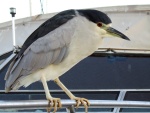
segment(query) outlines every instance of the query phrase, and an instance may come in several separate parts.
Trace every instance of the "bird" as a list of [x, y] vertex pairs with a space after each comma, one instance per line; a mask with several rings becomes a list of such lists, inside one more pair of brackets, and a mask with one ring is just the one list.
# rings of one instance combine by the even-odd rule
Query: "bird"
[[87, 98], [77, 97], [70, 92], [60, 80], [59, 77], [61, 76], [82, 60], [95, 52], [103, 42], [102, 42], [105, 37], [114, 38], [121, 38], [126, 40], [130, 40], [128, 37], [119, 31], [111, 27], [112, 26], [112, 22], [110, 18], [107, 14], [98, 10], [90, 9], [69, 9], [71, 10], [66, 10], [58, 13], [54, 16], [50, 18], [43, 23], [28, 37], [15, 57], [11, 63], [6, 73], [5, 78], [5, 92], [7, 93], [12, 90], [18, 90], [22, 86], [26, 87], [35, 82], [40, 81], [43, 85], [45, 92], [46, 98], [49, 102], [49, 109], [53, 108], [55, 112], [62, 107], [60, 98], [54, 98], [50, 93], [47, 83], [49, 81], [54, 81], [71, 99], [76, 101], [76, 105], [77, 109], [80, 105], [84, 105], [86, 112], [90, 104]]

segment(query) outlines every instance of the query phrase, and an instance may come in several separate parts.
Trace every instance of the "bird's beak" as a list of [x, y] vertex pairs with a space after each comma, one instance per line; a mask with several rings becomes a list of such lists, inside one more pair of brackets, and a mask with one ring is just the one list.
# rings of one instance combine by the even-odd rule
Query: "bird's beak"
[[122, 38], [126, 40], [131, 40], [129, 38], [122, 33], [115, 29], [111, 27], [111, 24], [105, 25], [104, 23], [100, 22], [98, 22], [97, 25], [99, 27], [105, 31], [106, 32], [101, 31], [103, 32], [103, 36], [106, 37], [117, 37]]
[[108, 34], [113, 36], [116, 37], [122, 38], [126, 40], [131, 40], [129, 38], [119, 31], [111, 27], [108, 27], [104, 30], [106, 30]]

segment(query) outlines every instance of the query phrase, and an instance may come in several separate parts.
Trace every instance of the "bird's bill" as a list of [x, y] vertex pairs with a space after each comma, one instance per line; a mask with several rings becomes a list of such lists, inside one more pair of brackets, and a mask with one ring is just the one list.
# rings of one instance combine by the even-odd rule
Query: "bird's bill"
[[111, 27], [107, 27], [107, 29], [105, 29], [109, 35], [111, 35], [115, 37], [119, 37], [124, 39], [127, 40], [131, 40], [129, 38], [119, 31]]

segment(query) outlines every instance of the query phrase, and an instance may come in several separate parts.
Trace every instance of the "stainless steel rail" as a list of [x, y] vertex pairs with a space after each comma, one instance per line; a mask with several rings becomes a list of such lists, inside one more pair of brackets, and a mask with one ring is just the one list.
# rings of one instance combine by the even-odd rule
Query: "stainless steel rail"
[[[150, 108], [150, 102], [140, 101], [124, 101], [108, 100], [89, 100], [90, 104], [90, 107], [95, 108], [112, 108], [116, 107], [125, 108]], [[0, 104], [0, 109], [21, 109], [19, 110], [24, 109], [46, 109], [48, 106], [48, 101], [46, 100], [23, 100], [21, 101], [1, 101]], [[61, 100], [62, 104], [63, 109], [68, 107], [76, 104], [77, 103], [73, 100]], [[81, 107], [83, 107], [82, 105]]]

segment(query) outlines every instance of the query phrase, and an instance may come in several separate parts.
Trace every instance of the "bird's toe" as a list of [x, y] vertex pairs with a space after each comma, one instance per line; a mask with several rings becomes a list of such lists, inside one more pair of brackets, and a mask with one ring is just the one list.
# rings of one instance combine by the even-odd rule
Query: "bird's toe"
[[76, 100], [76, 107], [77, 109], [80, 105], [84, 105], [85, 109], [85, 112], [87, 113], [88, 112], [88, 108], [90, 105], [89, 101], [87, 100], [89, 99], [76, 97], [73, 99]]
[[48, 113], [50, 112], [52, 108], [54, 109], [53, 112], [54, 113], [59, 109], [62, 107], [61, 101], [60, 98], [52, 98], [47, 100], [49, 101], [48, 105], [48, 110], [47, 108]]

